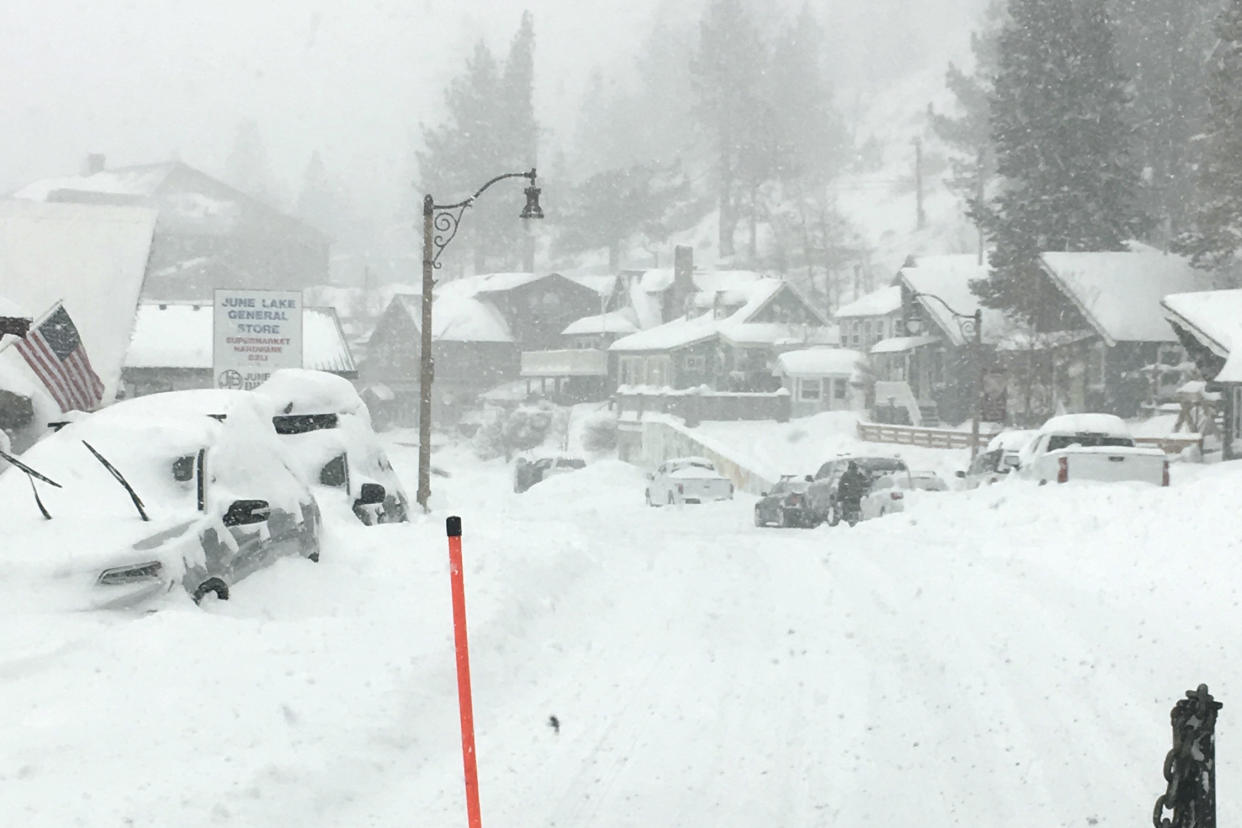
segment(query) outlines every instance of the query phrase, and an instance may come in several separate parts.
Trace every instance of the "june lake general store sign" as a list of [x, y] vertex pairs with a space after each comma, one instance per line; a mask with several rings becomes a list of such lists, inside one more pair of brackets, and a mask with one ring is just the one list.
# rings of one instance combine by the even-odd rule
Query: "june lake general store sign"
[[261, 384], [278, 368], [302, 368], [302, 308], [301, 293], [297, 291], [232, 290], [217, 289], [214, 296], [213, 376], [216, 388], [251, 389]]

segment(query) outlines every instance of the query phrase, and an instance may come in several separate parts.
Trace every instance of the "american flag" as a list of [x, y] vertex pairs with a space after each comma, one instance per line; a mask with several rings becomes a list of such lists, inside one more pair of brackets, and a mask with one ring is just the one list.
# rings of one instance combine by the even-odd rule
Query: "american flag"
[[75, 409], [90, 411], [101, 402], [104, 389], [103, 383], [93, 370], [77, 329], [63, 305], [58, 302], [44, 320], [31, 327], [25, 338], [18, 341], [15, 347], [48, 389], [55, 400], [65, 412]]

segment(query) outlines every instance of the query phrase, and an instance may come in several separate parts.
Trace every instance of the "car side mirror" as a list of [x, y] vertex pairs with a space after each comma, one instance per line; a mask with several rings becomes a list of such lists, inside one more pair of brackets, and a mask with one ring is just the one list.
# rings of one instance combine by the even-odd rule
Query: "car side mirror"
[[804, 479], [806, 480], [804, 481], [809, 483], [814, 482], [814, 478], [811, 474], [806, 474]]
[[375, 483], [363, 483], [360, 488], [359, 494], [355, 502], [356, 505], [365, 505], [382, 504], [386, 497], [386, 490], [383, 485]]
[[962, 470], [955, 471], [955, 476], [960, 479], [964, 479], [966, 476], [966, 472]]
[[270, 517], [270, 506], [268, 501], [259, 499], [244, 499], [235, 501], [229, 505], [222, 519], [225, 526], [235, 526], [248, 525], [265, 521]]

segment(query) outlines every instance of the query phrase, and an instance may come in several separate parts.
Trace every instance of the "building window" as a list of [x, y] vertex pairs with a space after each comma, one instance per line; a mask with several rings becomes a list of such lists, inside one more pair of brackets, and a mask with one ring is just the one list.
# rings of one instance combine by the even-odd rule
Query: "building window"
[[867, 346], [874, 344], [872, 330], [872, 325], [870, 321], [862, 322], [863, 330], [863, 344]]
[[641, 357], [623, 357], [620, 361], [620, 384], [625, 385], [636, 385], [642, 382], [643, 361]]
[[821, 399], [822, 389], [821, 380], [817, 379], [798, 379], [799, 392], [798, 397], [800, 401], [818, 401]]
[[861, 323], [855, 320], [850, 323], [850, 343], [853, 347], [857, 347], [861, 345]]
[[834, 383], [834, 398], [837, 400], [845, 400], [847, 395], [847, 381], [843, 379], [837, 379], [833, 381]]
[[706, 359], [704, 355], [687, 354], [684, 359], [684, 369], [689, 373], [703, 374], [706, 370]]

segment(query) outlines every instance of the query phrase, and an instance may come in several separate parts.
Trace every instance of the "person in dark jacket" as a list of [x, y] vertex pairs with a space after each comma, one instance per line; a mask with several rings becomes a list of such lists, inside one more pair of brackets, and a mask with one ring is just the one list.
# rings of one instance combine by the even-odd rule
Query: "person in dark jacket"
[[837, 486], [837, 498], [842, 512], [858, 511], [862, 497], [866, 494], [869, 483], [868, 479], [855, 462], [850, 461]]

